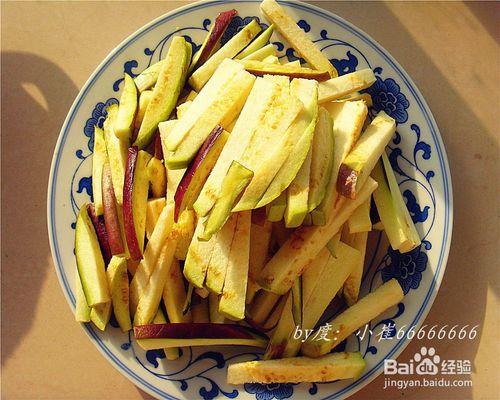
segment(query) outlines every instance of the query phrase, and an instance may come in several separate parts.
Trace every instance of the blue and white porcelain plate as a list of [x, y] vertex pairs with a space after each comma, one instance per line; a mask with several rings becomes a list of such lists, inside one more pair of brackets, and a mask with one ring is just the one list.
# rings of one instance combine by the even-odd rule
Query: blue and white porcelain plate
[[[275, 399], [343, 399], [353, 394], [382, 372], [384, 358], [396, 358], [408, 343], [407, 339], [397, 340], [394, 329], [384, 333], [384, 341], [377, 338], [384, 324], [394, 324], [395, 328], [420, 326], [432, 305], [444, 273], [451, 239], [452, 219], [452, 198], [451, 179], [444, 146], [434, 119], [421, 94], [406, 73], [388, 52], [366, 34], [337, 16], [305, 3], [281, 1], [284, 6], [327, 56], [341, 74], [369, 67], [375, 71], [377, 82], [368, 90], [374, 100], [373, 113], [383, 110], [398, 122], [397, 132], [389, 146], [388, 153], [412, 217], [423, 240], [420, 247], [407, 254], [392, 251], [379, 233], [372, 234], [367, 272], [362, 284], [362, 295], [366, 294], [393, 277], [398, 279], [406, 295], [402, 303], [385, 313], [370, 324], [373, 335], [367, 335], [362, 339], [353, 335], [347, 342], [346, 349], [361, 351], [367, 361], [366, 369], [360, 379], [321, 384], [279, 384], [271, 385], [249, 384], [234, 387], [226, 383], [226, 368], [229, 363], [258, 359], [262, 353], [252, 348], [186, 348], [178, 361], [167, 361], [162, 351], [142, 351], [129, 336], [111, 325], [104, 334], [90, 325], [82, 325], [90, 339], [107, 359], [136, 385], [157, 398], [168, 399], [199, 399], [230, 398], [268, 400]], [[232, 22], [223, 40], [231, 36], [254, 17], [258, 18], [263, 27], [268, 25], [260, 13], [258, 0], [217, 0], [188, 5], [154, 20], [129, 37], [113, 50], [94, 72], [77, 97], [64, 123], [54, 153], [48, 188], [48, 205], [49, 237], [57, 274], [68, 302], [73, 310], [75, 306], [74, 278], [76, 269], [73, 242], [76, 217], [79, 207], [92, 197], [91, 172], [94, 124], [102, 127], [108, 105], [117, 101], [124, 71], [134, 76], [151, 64], [163, 58], [173, 35], [183, 35], [196, 51], [219, 12], [235, 7], [239, 14]], [[298, 59], [296, 55], [275, 33], [272, 39], [280, 55], [290, 60]]]

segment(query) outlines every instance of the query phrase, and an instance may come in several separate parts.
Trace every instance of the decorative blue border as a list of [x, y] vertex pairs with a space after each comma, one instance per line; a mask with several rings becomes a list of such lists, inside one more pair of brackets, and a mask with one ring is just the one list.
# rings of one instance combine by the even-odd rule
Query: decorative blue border
[[[438, 149], [437, 153], [443, 177], [443, 181], [445, 205], [445, 219], [441, 251], [439, 257], [437, 268], [428, 292], [420, 309], [411, 325], [417, 324], [421, 325], [430, 308], [429, 301], [435, 298], [436, 293], [434, 289], [438, 287], [442, 278], [441, 271], [446, 265], [451, 241], [451, 232], [453, 221], [453, 201], [451, 195], [451, 176], [443, 143], [434, 119], [419, 90], [399, 64], [375, 41], [367, 34], [336, 15], [312, 5], [286, 0], [280, 2], [294, 8], [312, 13], [339, 25], [373, 48], [399, 75], [416, 100], [418, 105], [424, 116]], [[172, 19], [194, 10], [201, 9], [215, 5], [234, 3], [260, 3], [260, 0], [215, 0], [188, 5], [156, 19], [130, 36], [117, 46], [97, 68], [86, 83], [74, 102], [64, 123], [56, 146], [49, 176], [47, 209], [48, 215], [48, 230], [52, 255], [56, 262], [56, 271], [63, 285], [65, 294], [74, 309], [75, 299], [63, 269], [56, 234], [56, 216], [54, 203], [57, 173], [61, 157], [61, 151], [77, 111], [85, 97], [96, 81], [109, 64], [129, 46], [146, 33]], [[122, 370], [127, 374], [140, 386], [151, 394], [160, 396], [167, 399], [178, 400], [147, 382], [120, 361], [104, 344], [94, 331], [89, 327], [85, 325], [85, 331], [98, 345], [99, 350], [114, 362], [116, 367]], [[358, 390], [377, 376], [382, 366], [382, 361], [350, 385], [338, 392], [323, 399], [329, 400], [338, 398], [357, 388]], [[401, 340], [386, 357], [393, 358], [402, 352], [410, 340]]]

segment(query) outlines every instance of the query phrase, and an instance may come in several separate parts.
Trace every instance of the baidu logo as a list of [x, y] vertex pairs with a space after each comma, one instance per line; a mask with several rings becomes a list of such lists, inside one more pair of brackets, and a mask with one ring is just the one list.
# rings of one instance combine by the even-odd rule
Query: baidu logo
[[436, 354], [435, 349], [431, 346], [428, 350], [426, 347], [422, 347], [419, 352], [415, 354], [413, 360], [418, 363], [416, 367], [416, 373], [419, 375], [436, 375], [439, 371], [440, 360], [440, 356]]
[[403, 390], [407, 388], [418, 387], [451, 387], [472, 386], [472, 380], [460, 378], [459, 375], [471, 375], [471, 364], [470, 360], [464, 360], [442, 359], [436, 352], [435, 348], [431, 347], [421, 347], [419, 350], [408, 363], [399, 362], [391, 359], [384, 360], [384, 372], [386, 376], [384, 383], [384, 388], [393, 387]]
[[388, 359], [384, 361], [384, 373], [387, 375], [411, 375], [415, 374], [420, 375], [437, 375], [440, 371], [440, 364], [441, 360], [440, 356], [436, 354], [436, 350], [432, 347], [429, 348], [421, 347], [420, 351], [415, 354], [413, 358], [407, 363], [398, 362], [397, 360]]

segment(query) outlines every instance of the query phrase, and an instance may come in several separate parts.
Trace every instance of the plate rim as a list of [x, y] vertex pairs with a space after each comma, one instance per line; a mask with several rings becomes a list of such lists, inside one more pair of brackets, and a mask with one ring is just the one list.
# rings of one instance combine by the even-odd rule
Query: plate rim
[[[338, 15], [314, 5], [294, 0], [280, 0], [279, 2], [293, 8], [310, 12], [342, 26], [358, 38], [366, 43], [384, 59], [399, 74], [414, 97], [430, 129], [433, 138], [437, 146], [437, 153], [443, 177], [444, 199], [444, 227], [442, 245], [436, 270], [427, 293], [412, 324], [419, 328], [425, 320], [436, 298], [446, 269], [451, 243], [453, 227], [453, 194], [451, 173], [445, 146], [435, 119], [420, 90], [408, 74], [390, 53], [367, 33]], [[61, 128], [53, 153], [50, 169], [47, 194], [47, 223], [50, 249], [57, 277], [69, 306], [74, 311], [74, 297], [66, 278], [63, 274], [64, 268], [60, 259], [55, 232], [55, 212], [53, 212], [53, 201], [57, 182], [55, 178], [57, 174], [62, 149], [69, 131], [71, 124], [82, 101], [106, 67], [132, 43], [157, 26], [193, 10], [222, 4], [245, 3], [260, 3], [260, 0], [202, 0], [179, 7], [148, 22], [128, 36], [109, 52], [94, 70], [80, 90], [70, 108]], [[103, 343], [91, 327], [81, 324], [85, 332], [103, 356], [122, 374], [143, 390], [155, 397], [175, 400], [179, 400], [146, 381], [118, 359]], [[326, 396], [322, 400], [345, 398], [360, 390], [381, 374], [383, 359], [368, 372], [335, 394]], [[407, 338], [401, 340], [390, 350], [388, 357], [397, 358], [411, 341]]]

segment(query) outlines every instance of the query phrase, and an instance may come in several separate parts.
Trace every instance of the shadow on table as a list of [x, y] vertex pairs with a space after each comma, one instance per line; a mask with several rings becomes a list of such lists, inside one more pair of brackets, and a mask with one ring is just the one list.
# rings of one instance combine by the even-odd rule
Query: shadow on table
[[500, 8], [497, 2], [481, 1], [468, 1], [464, 3], [475, 15], [491, 36], [497, 43], [500, 42], [500, 28], [498, 22], [500, 15]]
[[[33, 54], [7, 51], [1, 53], [2, 81], [2, 136], [1, 140], [2, 150], [2, 270], [1, 295], [2, 325], [2, 365], [8, 360], [31, 327], [41, 288], [48, 272], [50, 253], [47, 237], [46, 204], [47, 184], [52, 154], [58, 134], [70, 105], [77, 93], [77, 88], [64, 71], [50, 61]], [[49, 324], [54, 315], [47, 315], [45, 322]]]

